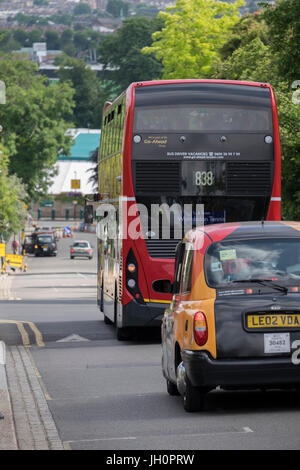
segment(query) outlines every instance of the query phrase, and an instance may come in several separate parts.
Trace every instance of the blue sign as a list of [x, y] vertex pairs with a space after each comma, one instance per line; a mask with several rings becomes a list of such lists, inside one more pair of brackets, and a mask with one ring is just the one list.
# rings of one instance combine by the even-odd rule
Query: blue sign
[[225, 223], [226, 221], [226, 211], [224, 210], [222, 211], [205, 211], [204, 214], [204, 225], [214, 224], [221, 223]]

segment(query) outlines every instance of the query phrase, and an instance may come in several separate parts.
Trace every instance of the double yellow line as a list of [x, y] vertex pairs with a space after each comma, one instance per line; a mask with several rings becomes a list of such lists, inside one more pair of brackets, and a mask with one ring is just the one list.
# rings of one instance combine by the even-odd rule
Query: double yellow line
[[23, 344], [23, 346], [28, 347], [32, 346], [31, 345], [30, 341], [29, 336], [24, 326], [24, 325], [28, 325], [31, 329], [35, 336], [36, 344], [40, 347], [44, 347], [45, 345], [43, 341], [43, 338], [41, 333], [33, 322], [28, 321], [10, 320], [0, 320], [0, 324], [15, 324], [17, 327], [21, 336]]

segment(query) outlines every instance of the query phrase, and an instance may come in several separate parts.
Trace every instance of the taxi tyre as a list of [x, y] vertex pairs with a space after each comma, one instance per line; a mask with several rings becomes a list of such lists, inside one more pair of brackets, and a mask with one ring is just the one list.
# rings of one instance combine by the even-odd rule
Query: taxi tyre
[[188, 377], [187, 375], [186, 378], [186, 386], [185, 393], [183, 397], [183, 402], [185, 411], [189, 412], [202, 411], [204, 407], [205, 399], [205, 395], [206, 395], [200, 388], [196, 387], [193, 386]]
[[180, 395], [179, 391], [178, 390], [177, 385], [172, 382], [168, 379], [166, 379], [167, 389], [168, 394], [171, 396], [176, 396]]

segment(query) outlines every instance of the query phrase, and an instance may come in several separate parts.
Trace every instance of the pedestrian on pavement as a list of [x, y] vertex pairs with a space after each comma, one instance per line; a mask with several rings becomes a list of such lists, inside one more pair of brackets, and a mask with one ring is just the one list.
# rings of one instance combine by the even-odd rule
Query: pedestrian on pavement
[[19, 244], [18, 240], [14, 240], [12, 241], [12, 245], [13, 253], [16, 254], [17, 254], [19, 248]]

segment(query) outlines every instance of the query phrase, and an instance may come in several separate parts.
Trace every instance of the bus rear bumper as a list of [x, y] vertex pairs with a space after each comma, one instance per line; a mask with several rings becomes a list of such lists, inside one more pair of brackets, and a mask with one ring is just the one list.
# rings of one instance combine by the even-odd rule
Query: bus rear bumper
[[157, 303], [151, 302], [143, 304], [139, 303], [135, 300], [133, 300], [123, 307], [123, 318], [122, 327], [160, 327], [163, 316], [165, 310], [169, 305], [165, 303]]

